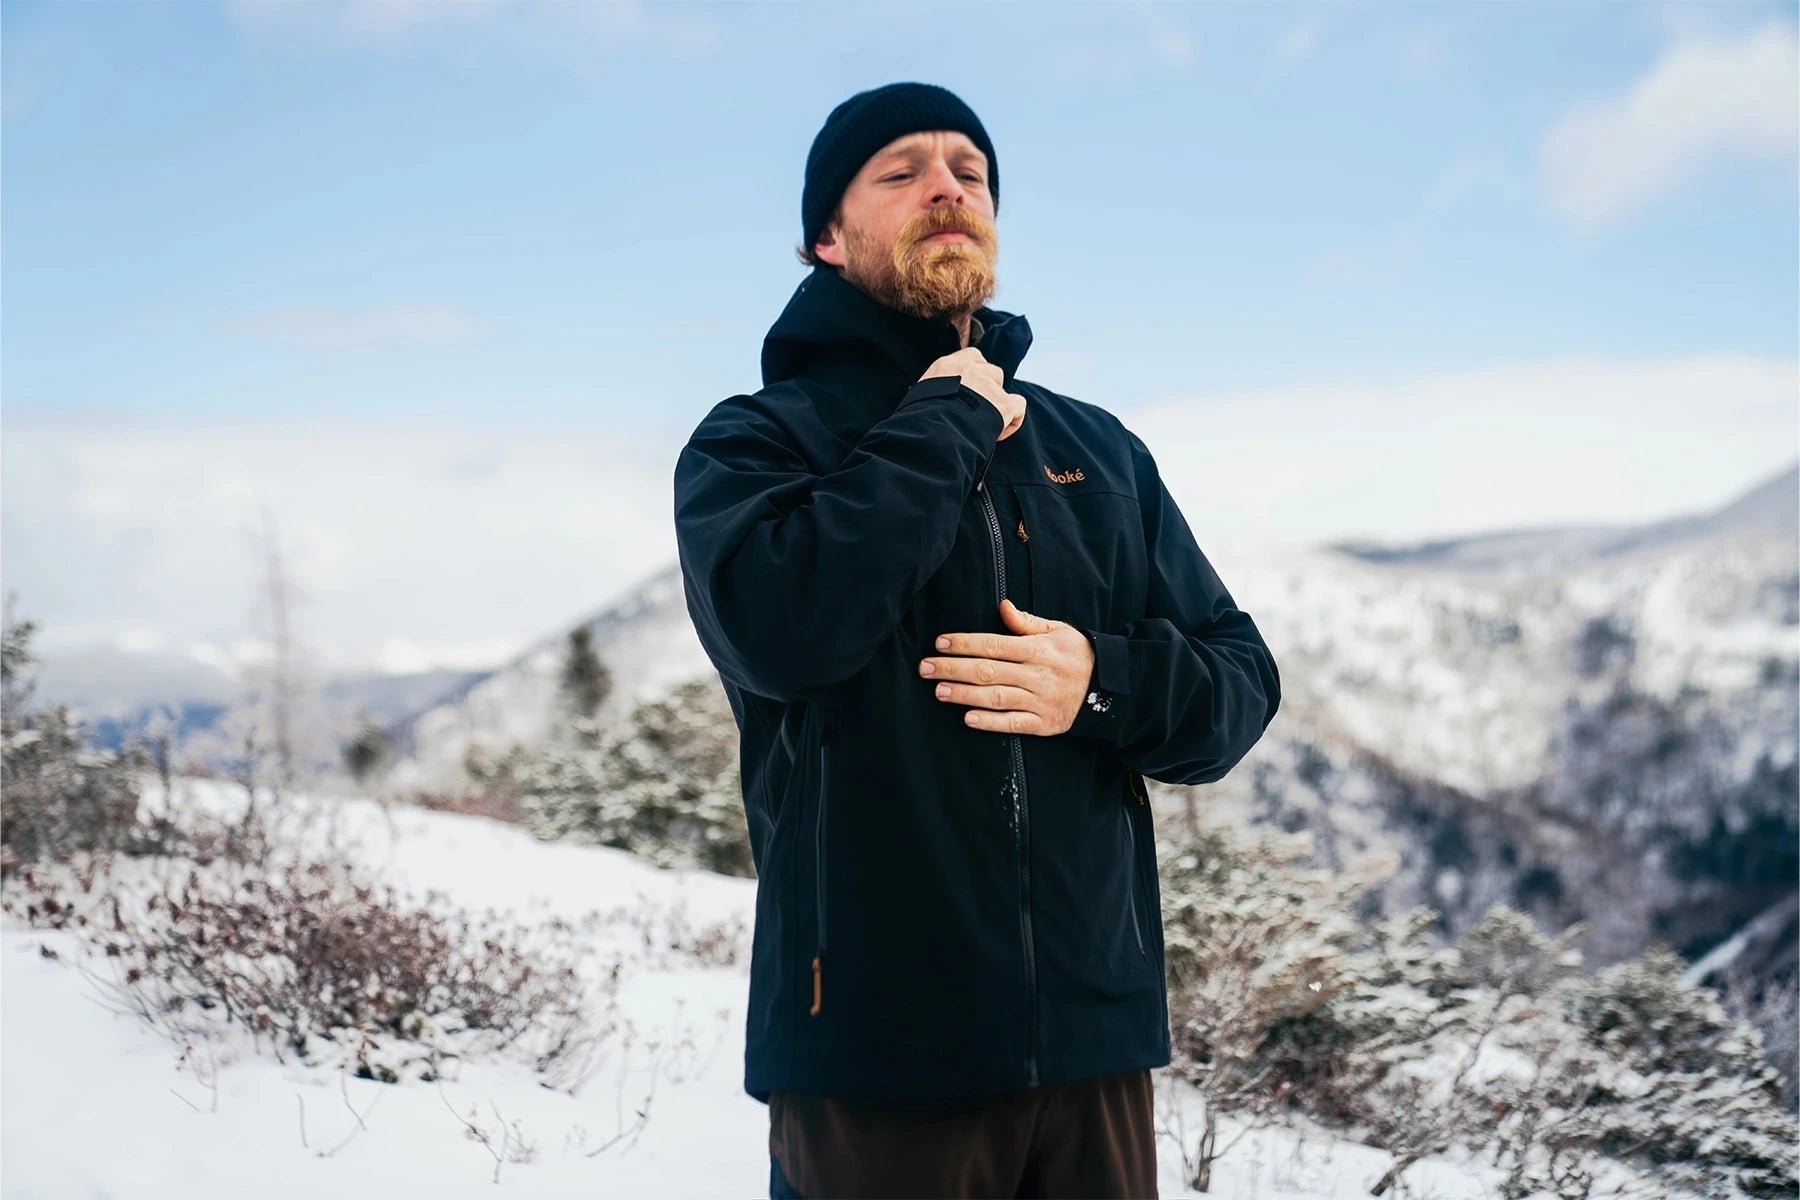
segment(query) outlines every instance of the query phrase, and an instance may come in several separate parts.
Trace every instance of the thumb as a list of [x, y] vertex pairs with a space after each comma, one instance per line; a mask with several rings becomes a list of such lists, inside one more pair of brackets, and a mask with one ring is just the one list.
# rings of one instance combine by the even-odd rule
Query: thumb
[[1052, 626], [1052, 622], [1018, 608], [1009, 598], [1003, 600], [1000, 607], [1002, 618], [1009, 628], [1024, 634], [1047, 632]]

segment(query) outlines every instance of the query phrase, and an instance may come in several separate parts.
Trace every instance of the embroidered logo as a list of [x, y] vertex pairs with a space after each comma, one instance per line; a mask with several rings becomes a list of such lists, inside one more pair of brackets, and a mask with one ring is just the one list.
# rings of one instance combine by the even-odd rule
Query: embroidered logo
[[1046, 464], [1044, 468], [1046, 474], [1051, 481], [1061, 484], [1065, 484], [1084, 480], [1085, 476], [1079, 468], [1059, 474], [1051, 470]]

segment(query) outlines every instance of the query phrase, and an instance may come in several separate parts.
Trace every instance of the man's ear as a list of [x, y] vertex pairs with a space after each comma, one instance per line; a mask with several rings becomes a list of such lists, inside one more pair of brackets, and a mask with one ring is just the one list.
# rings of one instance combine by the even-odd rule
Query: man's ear
[[833, 267], [843, 268], [846, 264], [842, 247], [838, 239], [838, 228], [835, 220], [823, 228], [814, 246], [815, 257]]

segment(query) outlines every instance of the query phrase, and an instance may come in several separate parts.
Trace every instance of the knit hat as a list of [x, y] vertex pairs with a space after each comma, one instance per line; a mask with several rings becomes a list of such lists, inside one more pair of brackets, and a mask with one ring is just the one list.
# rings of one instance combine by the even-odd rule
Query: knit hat
[[856, 94], [833, 109], [811, 145], [806, 164], [802, 203], [804, 246], [811, 249], [849, 184], [871, 156], [894, 139], [916, 131], [949, 130], [965, 133], [986, 156], [988, 185], [996, 215], [999, 201], [999, 175], [994, 149], [976, 114], [959, 98], [944, 87], [916, 82], [896, 82]]

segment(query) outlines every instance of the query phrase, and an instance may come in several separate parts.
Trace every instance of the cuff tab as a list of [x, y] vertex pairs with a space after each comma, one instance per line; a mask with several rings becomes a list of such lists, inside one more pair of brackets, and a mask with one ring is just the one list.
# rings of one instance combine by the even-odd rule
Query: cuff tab
[[898, 408], [917, 400], [948, 396], [958, 396], [967, 407], [974, 409], [983, 401], [980, 395], [964, 387], [958, 375], [932, 376], [918, 381], [906, 389]]
[[1128, 694], [1131, 689], [1131, 678], [1128, 641], [1123, 635], [1101, 632], [1087, 631], [1095, 653], [1095, 667], [1091, 686], [1106, 692], [1119, 695]]

